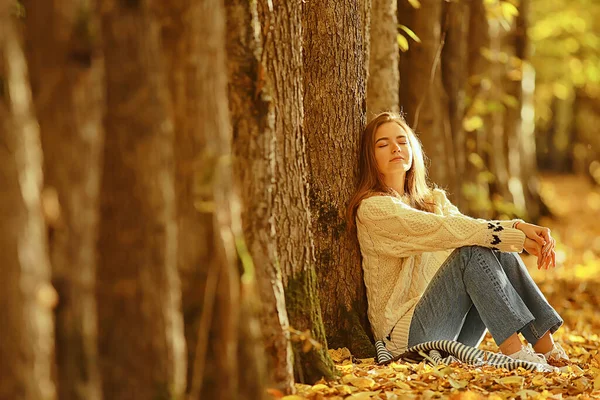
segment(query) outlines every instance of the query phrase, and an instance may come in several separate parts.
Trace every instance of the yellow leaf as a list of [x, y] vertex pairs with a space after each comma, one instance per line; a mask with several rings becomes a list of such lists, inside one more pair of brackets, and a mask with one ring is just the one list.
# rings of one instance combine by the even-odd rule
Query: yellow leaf
[[501, 3], [501, 5], [502, 13], [505, 18], [510, 18], [518, 15], [519, 13], [518, 9], [512, 4], [506, 1], [505, 1]]
[[483, 119], [479, 116], [474, 116], [466, 118], [463, 121], [463, 127], [466, 131], [470, 132], [480, 128], [483, 126]]
[[452, 387], [456, 389], [461, 389], [467, 386], [468, 382], [466, 381], [456, 380], [450, 377], [448, 377], [448, 380]]
[[515, 385], [522, 386], [524, 382], [524, 377], [520, 376], [510, 376], [502, 378], [501, 378], [497, 381], [505, 385]]
[[406, 52], [409, 48], [408, 40], [402, 34], [398, 34], [397, 37], [397, 41], [398, 45], [401, 50], [401, 51]]
[[594, 380], [594, 390], [597, 391], [595, 390], [600, 390], [600, 375], [598, 375]]
[[373, 379], [366, 377], [358, 377], [350, 379], [348, 383], [360, 389], [368, 389], [373, 388], [373, 387], [376, 383]]
[[373, 392], [370, 391], [366, 392], [362, 392], [354, 394], [346, 398], [346, 400], [370, 400], [371, 398], [379, 393], [379, 391]]
[[401, 29], [410, 37], [416, 42], [419, 43], [421, 43], [421, 39], [410, 29], [407, 26], [400, 24], [399, 27]]
[[408, 1], [413, 8], [418, 9], [421, 7], [419, 0], [408, 0]]
[[410, 387], [407, 383], [397, 380], [394, 383], [396, 387], [400, 388], [401, 389], [407, 390], [411, 390], [411, 385]]
[[546, 379], [545, 377], [540, 375], [536, 375], [532, 380], [532, 385], [535, 386], [541, 386], [546, 384]]
[[301, 396], [295, 395], [289, 395], [284, 397], [283, 396], [282, 400], [306, 400], [306, 398]]
[[312, 386], [311, 390], [314, 391], [321, 391], [329, 389], [329, 387], [327, 385], [323, 384], [317, 384], [313, 386]]

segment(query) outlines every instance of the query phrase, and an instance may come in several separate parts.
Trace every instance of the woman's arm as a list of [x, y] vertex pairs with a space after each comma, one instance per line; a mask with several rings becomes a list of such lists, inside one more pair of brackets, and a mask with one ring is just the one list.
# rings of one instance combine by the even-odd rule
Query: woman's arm
[[[525, 222], [521, 218], [508, 221], [494, 221], [503, 224], [510, 224], [511, 227], [521, 230], [529, 240], [535, 241], [540, 248], [539, 252], [536, 252], [532, 243], [525, 247], [529, 253], [538, 257], [538, 269], [545, 267], [547, 269], [550, 265], [555, 266], [555, 246], [556, 242], [550, 233], [550, 229], [545, 227], [539, 226]], [[449, 201], [444, 191], [435, 189], [434, 194], [440, 197], [440, 204], [442, 204], [446, 215], [462, 215], [456, 206]]]
[[363, 201], [358, 210], [358, 222], [365, 227], [375, 250], [397, 255], [401, 257], [419, 254], [425, 252], [452, 249], [459, 247], [471, 245], [478, 245], [503, 251], [511, 251], [522, 252], [525, 236], [521, 231], [503, 225], [498, 221], [477, 220], [461, 214], [441, 215], [420, 211], [409, 206], [398, 199], [390, 196], [374, 196]]

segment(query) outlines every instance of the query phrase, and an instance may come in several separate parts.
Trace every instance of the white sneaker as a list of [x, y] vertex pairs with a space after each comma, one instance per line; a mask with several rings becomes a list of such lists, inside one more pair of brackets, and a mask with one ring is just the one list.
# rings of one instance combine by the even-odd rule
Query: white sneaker
[[535, 353], [535, 352], [531, 344], [527, 344], [527, 346], [522, 345], [520, 350], [518, 352], [508, 355], [510, 357], [514, 359], [519, 360], [531, 362], [539, 364], [548, 365], [547, 361], [544, 355], [539, 353]]
[[554, 343], [554, 345], [553, 349], [544, 355], [547, 360], [560, 361], [569, 361], [569, 358], [566, 352], [559, 343]]
[[559, 371], [557, 368], [549, 364], [548, 363], [544, 355], [539, 353], [535, 353], [534, 349], [532, 348], [531, 344], [527, 344], [527, 346], [522, 346], [519, 351], [508, 356], [514, 359], [519, 360], [531, 362], [536, 364], [536, 370], [540, 372], [555, 372]]

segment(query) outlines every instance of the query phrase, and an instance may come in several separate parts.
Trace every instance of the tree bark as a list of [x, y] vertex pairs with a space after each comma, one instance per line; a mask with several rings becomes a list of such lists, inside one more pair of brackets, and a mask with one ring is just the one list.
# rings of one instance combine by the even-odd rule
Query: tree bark
[[52, 281], [58, 292], [60, 301], [55, 311], [56, 327], [56, 349], [58, 394], [61, 399], [99, 400], [101, 396], [100, 376], [97, 366], [97, 322], [95, 293], [96, 249], [101, 148], [103, 137], [102, 119], [103, 113], [103, 70], [98, 41], [98, 26], [94, 6], [83, 0], [69, 0], [60, 3], [49, 1], [39, 3], [25, 0], [26, 14], [25, 27], [33, 95], [40, 127], [44, 164], [46, 193], [57, 193], [60, 214], [50, 215], [50, 252], [52, 268]]
[[401, 76], [400, 95], [400, 103], [406, 114], [407, 120], [416, 132], [422, 142], [425, 153], [431, 162], [428, 168], [430, 178], [435, 184], [447, 188], [450, 193], [457, 193], [456, 170], [448, 110], [448, 99], [443, 87], [441, 76], [441, 65], [440, 61], [443, 37], [442, 32], [442, 2], [438, 0], [426, 0], [421, 2], [421, 8], [415, 11], [404, 0], [398, 4], [398, 22], [408, 27], [421, 39], [421, 43], [411, 43], [409, 50], [400, 56], [400, 72]]
[[346, 205], [355, 188], [357, 175], [359, 135], [365, 124], [366, 100], [366, 79], [365, 56], [368, 44], [364, 42], [363, 0], [354, 0], [342, 3], [333, 1], [307, 2], [303, 4], [303, 26], [306, 30], [304, 45], [304, 127], [307, 133], [307, 152], [308, 156], [312, 229], [315, 240], [318, 284], [328, 346], [334, 348], [346, 346], [357, 357], [372, 356], [375, 352], [368, 333], [370, 331], [366, 314], [366, 294], [363, 279], [357, 240], [346, 228], [344, 218]]
[[56, 398], [55, 386], [52, 376], [52, 363], [54, 347], [52, 310], [58, 297], [50, 282], [50, 267], [48, 258], [45, 228], [42, 213], [40, 193], [42, 182], [42, 155], [38, 129], [32, 110], [32, 104], [25, 59], [12, 17], [12, 2], [1, 0], [0, 5], [0, 74], [3, 84], [0, 90], [0, 172], [3, 193], [0, 197], [0, 217], [1, 225], [0, 252], [3, 258], [0, 283], [0, 362], [0, 399], [52, 400]]
[[[258, 328], [254, 319], [255, 309], [248, 307], [255, 305], [254, 289], [251, 285], [253, 271], [250, 256], [242, 245], [243, 235], [238, 200], [233, 188], [229, 115], [227, 107], [227, 87], [225, 43], [225, 12], [222, 0], [196, 2], [192, 16], [195, 28], [193, 47], [199, 61], [197, 79], [192, 83], [197, 88], [198, 124], [198, 140], [201, 146], [199, 170], [203, 173], [198, 201], [205, 211], [212, 212], [212, 235], [204, 238], [209, 247], [214, 249], [211, 261], [203, 266], [205, 280], [202, 291], [203, 303], [195, 357], [194, 374], [191, 385], [190, 399], [261, 399], [265, 397], [264, 386], [264, 361], [260, 352], [257, 332]], [[239, 253], [241, 257], [242, 278], [238, 271]]]
[[296, 381], [312, 383], [323, 377], [330, 379], [335, 375], [335, 368], [328, 354], [315, 277], [315, 260], [313, 239], [310, 229], [310, 213], [308, 195], [308, 167], [305, 150], [306, 142], [303, 126], [303, 92], [302, 29], [302, 3], [297, 1], [286, 4], [279, 3], [270, 8], [267, 0], [258, 1], [264, 37], [266, 73], [275, 111], [274, 130], [276, 138], [275, 161], [275, 199], [273, 213], [276, 236], [277, 255], [283, 274], [283, 282], [290, 323], [293, 329], [302, 332], [309, 331], [312, 338], [322, 344], [321, 348], [313, 346], [307, 351], [307, 341], [296, 341], [294, 345], [294, 361]]
[[160, 51], [159, 27], [147, 0], [104, 3], [102, 19], [103, 47], [105, 60], [107, 99], [106, 132], [101, 198], [101, 217], [99, 228], [97, 289], [99, 324], [100, 369], [102, 373], [104, 397], [114, 399], [179, 397], [183, 394], [185, 382], [185, 349], [182, 318], [180, 308], [180, 287], [177, 273], [175, 204], [173, 174], [173, 126], [168, 114], [168, 96]]
[[399, 56], [397, 37], [398, 33], [397, 8], [397, 0], [372, 0], [370, 31], [369, 60], [369, 74], [367, 86], [367, 120], [371, 119], [380, 112], [387, 111], [399, 112], [399, 68], [398, 64]]
[[[287, 40], [283, 47], [277, 38], [284, 34], [290, 35], [289, 28], [296, 30], [294, 40], [299, 40], [300, 27], [287, 17], [281, 17], [281, 9], [287, 6], [277, 4], [274, 12], [264, 1], [257, 2], [258, 8], [245, 1], [232, 1], [227, 4], [228, 21], [227, 36], [229, 83], [229, 96], [233, 134], [234, 171], [240, 192], [245, 194], [243, 199], [242, 218], [245, 239], [256, 270], [257, 283], [262, 295], [262, 310], [259, 317], [262, 330], [264, 347], [266, 351], [270, 383], [285, 393], [292, 393], [293, 387], [292, 351], [290, 344], [289, 324], [285, 301], [280, 265], [285, 265], [285, 260], [278, 257], [276, 228], [275, 219], [275, 169], [276, 135], [275, 126], [280, 119], [281, 111], [275, 116], [275, 109], [286, 105], [279, 103], [281, 96], [279, 92], [286, 89], [286, 82], [279, 82], [280, 86], [274, 91], [274, 72], [279, 71], [287, 77], [290, 60], [289, 53], [302, 44]], [[255, 35], [254, 30], [259, 22], [259, 13], [262, 24], [262, 35]], [[293, 96], [294, 92], [285, 92], [289, 96]], [[277, 52], [283, 55], [277, 58]], [[264, 47], [260, 44], [266, 42]]]

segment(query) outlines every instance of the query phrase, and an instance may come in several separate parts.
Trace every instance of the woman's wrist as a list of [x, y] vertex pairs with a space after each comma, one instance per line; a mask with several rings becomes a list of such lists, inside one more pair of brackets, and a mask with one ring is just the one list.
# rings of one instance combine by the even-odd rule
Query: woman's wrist
[[524, 223], [524, 221], [520, 219], [516, 220], [515, 221], [513, 224], [513, 228], [515, 229], [519, 229], [518, 226], [522, 223]]

